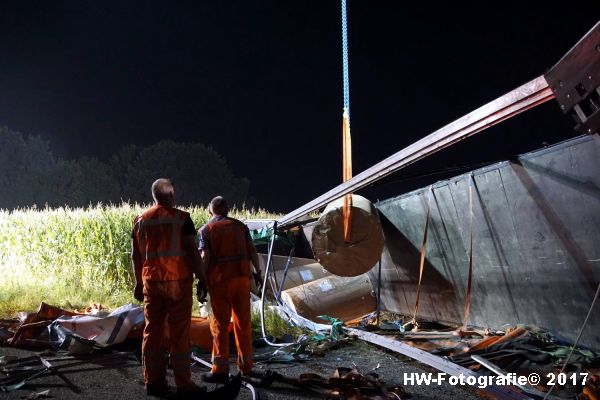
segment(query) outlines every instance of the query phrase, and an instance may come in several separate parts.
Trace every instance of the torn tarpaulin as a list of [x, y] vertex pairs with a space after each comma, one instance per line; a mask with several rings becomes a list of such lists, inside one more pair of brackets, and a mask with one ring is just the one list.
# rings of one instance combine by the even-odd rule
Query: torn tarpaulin
[[136, 326], [141, 326], [144, 322], [143, 311], [141, 307], [132, 304], [128, 304], [118, 308], [106, 317], [100, 317], [84, 315], [70, 316], [61, 316], [51, 323], [48, 328], [50, 337], [50, 343], [54, 348], [66, 350], [77, 353], [89, 351], [94, 346], [104, 347], [123, 342], [127, 337], [132, 328]]
[[57, 318], [63, 316], [81, 315], [42, 302], [35, 313], [19, 313], [20, 321], [12, 321], [6, 326], [9, 337], [5, 341], [12, 346], [24, 346], [47, 347], [50, 345], [48, 339], [48, 325]]

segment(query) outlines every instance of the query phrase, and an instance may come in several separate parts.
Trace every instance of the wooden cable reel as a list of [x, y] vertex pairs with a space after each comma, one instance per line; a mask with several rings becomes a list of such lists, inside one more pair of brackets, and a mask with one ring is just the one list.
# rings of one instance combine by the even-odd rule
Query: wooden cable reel
[[370, 201], [360, 195], [352, 194], [351, 216], [350, 223], [352, 227], [348, 242], [345, 237], [344, 210], [344, 197], [328, 205], [314, 227], [311, 239], [313, 252], [318, 262], [328, 271], [335, 275], [349, 277], [354, 277], [367, 272], [373, 268], [380, 259], [384, 245], [384, 238], [377, 210]]

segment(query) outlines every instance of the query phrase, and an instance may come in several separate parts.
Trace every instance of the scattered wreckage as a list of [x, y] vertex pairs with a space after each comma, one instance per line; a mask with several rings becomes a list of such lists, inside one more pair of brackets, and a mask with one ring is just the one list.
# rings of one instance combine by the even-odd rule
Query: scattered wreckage
[[[573, 398], [600, 399], [600, 355], [592, 349], [600, 349], [600, 320], [596, 305], [600, 291], [597, 265], [600, 205], [598, 198], [600, 103], [600, 22], [562, 59], [545, 74], [444, 127], [358, 175], [303, 206], [274, 222], [256, 221], [249, 223], [254, 240], [262, 249], [265, 274], [260, 303], [263, 339], [279, 349], [257, 358], [257, 363], [296, 362], [305, 360], [333, 344], [351, 337], [403, 354], [449, 375], [475, 380], [488, 376], [504, 379], [509, 385], [491, 384], [481, 388], [482, 395], [502, 399]], [[522, 156], [517, 160], [495, 164], [374, 205], [353, 193], [439, 150], [556, 97], [563, 112], [573, 115], [583, 136]], [[38, 313], [15, 323], [3, 322], [0, 339], [14, 346], [48, 346], [79, 355], [115, 345], [140, 331], [143, 320], [140, 308], [125, 305], [104, 318], [77, 315], [42, 304]], [[344, 398], [404, 398], [406, 394], [400, 386], [386, 387], [374, 373], [363, 374], [356, 368], [338, 368], [330, 379], [314, 375], [290, 378], [268, 369], [256, 384], [265, 386], [277, 382], [313, 388], [329, 397]], [[42, 374], [57, 370], [58, 359], [35, 357], [29, 360], [2, 360], [0, 386], [5, 391], [16, 390]], [[273, 343], [265, 332], [264, 315], [268, 285], [274, 308], [288, 321], [314, 332], [293, 343]], [[197, 321], [197, 347], [210, 346], [205, 321]], [[536, 375], [544, 380], [513, 383], [510, 377]], [[324, 213], [317, 219], [305, 217], [325, 207]], [[192, 354], [192, 361], [207, 366], [203, 359]], [[253, 385], [244, 384], [257, 397]], [[544, 325], [543, 330], [526, 323]]]

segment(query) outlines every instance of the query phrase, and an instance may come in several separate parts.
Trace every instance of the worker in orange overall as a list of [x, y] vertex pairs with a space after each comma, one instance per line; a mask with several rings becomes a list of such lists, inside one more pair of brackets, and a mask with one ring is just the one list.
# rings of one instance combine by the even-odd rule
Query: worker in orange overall
[[[196, 385], [191, 381], [190, 360], [190, 337], [191, 311], [193, 299], [193, 273], [200, 279], [200, 289], [204, 281], [201, 259], [195, 243], [196, 230], [189, 214], [174, 207], [174, 187], [168, 179], [158, 179], [152, 185], [152, 195], [156, 204], [135, 219], [131, 237], [133, 270], [136, 284], [133, 297], [144, 302], [145, 325], [142, 346], [143, 372], [147, 395], [164, 397], [170, 394], [166, 379], [166, 369], [165, 350], [162, 344], [166, 323], [168, 323], [170, 363], [173, 370], [178, 394], [183, 397], [196, 395], [204, 392], [204, 388]], [[199, 291], [198, 296], [205, 300], [206, 294]]]
[[[258, 285], [263, 284], [256, 250], [251, 240], [249, 230], [241, 221], [228, 217], [228, 205], [223, 197], [219, 196], [212, 199], [209, 207], [212, 218], [200, 231], [200, 242], [199, 247], [204, 265], [212, 310], [211, 331], [213, 335], [212, 371], [204, 375], [204, 382], [221, 383], [228, 381], [229, 363], [229, 347], [228, 328], [233, 315], [233, 328], [238, 354], [237, 364], [242, 376], [250, 376], [253, 364], [250, 297], [251, 280], [252, 276]], [[253, 263], [254, 271], [250, 268]]]

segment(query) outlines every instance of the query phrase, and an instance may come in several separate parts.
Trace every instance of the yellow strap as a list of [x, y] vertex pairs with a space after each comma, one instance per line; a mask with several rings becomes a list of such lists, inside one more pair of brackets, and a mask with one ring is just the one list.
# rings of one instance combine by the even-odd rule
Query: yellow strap
[[466, 330], [468, 325], [470, 310], [471, 299], [472, 281], [473, 257], [473, 219], [472, 196], [472, 189], [473, 175], [470, 173], [469, 180], [469, 241], [468, 264], [468, 272], [467, 287], [465, 299], [464, 321], [463, 325], [463, 329]]
[[[344, 108], [343, 117], [343, 181], [345, 182], [352, 178], [352, 152], [350, 130], [348, 115], [347, 110]], [[344, 239], [346, 243], [350, 243], [351, 233], [351, 218], [352, 198], [352, 194], [347, 194], [344, 198], [343, 213]]]
[[416, 295], [413, 317], [411, 322], [417, 327], [416, 317], [418, 309], [419, 304], [420, 292], [422, 282], [425, 260], [426, 251], [427, 243], [428, 230], [430, 209], [430, 200], [433, 190], [431, 186], [430, 189], [427, 202], [424, 232], [420, 256], [420, 265], [419, 278]]

